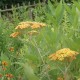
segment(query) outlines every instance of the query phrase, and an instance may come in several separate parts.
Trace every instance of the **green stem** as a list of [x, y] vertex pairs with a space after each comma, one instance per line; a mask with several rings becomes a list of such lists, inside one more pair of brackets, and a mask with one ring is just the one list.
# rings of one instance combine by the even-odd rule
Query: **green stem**
[[70, 80], [70, 76], [69, 72], [68, 74], [71, 63], [69, 65], [65, 65], [65, 70], [63, 76], [64, 76], [64, 80]]

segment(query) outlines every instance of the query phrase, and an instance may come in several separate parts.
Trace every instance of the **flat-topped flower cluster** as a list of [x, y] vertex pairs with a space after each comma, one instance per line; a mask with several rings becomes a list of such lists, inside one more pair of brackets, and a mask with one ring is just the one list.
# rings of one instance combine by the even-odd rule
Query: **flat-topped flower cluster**
[[32, 29], [39, 28], [46, 26], [46, 24], [45, 23], [41, 23], [37, 22], [25, 21], [27, 22], [20, 22], [19, 25], [14, 29], [23, 29], [31, 27]]
[[68, 59], [70, 61], [74, 60], [75, 58], [76, 60], [76, 55], [80, 54], [79, 53], [68, 48], [64, 48], [62, 49], [61, 49], [57, 51], [49, 56], [50, 60], [55, 60], [53, 61], [57, 60], [62, 61], [66, 59]]
[[[19, 25], [15, 27], [15, 30], [21, 30], [31, 28], [32, 30], [27, 33], [31, 35], [37, 33], [37, 31], [33, 29], [38, 29], [43, 27], [47, 25], [45, 23], [35, 22], [27, 21], [25, 22], [21, 22], [18, 24]], [[20, 35], [21, 32], [19, 31], [17, 31], [13, 33], [9, 36], [14, 38], [17, 37], [19, 35]]]

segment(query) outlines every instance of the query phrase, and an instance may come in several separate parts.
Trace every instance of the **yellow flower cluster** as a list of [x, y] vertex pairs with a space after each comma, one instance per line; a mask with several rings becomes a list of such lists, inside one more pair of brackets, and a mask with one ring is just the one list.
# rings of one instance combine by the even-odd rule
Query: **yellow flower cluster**
[[27, 21], [25, 22], [20, 22], [19, 25], [14, 29], [23, 29], [31, 27], [32, 29], [39, 28], [45, 26], [46, 26], [46, 24], [37, 22], [33, 22]]
[[76, 59], [76, 55], [79, 54], [78, 52], [70, 50], [69, 48], [65, 48], [61, 49], [57, 51], [56, 52], [56, 53], [51, 54], [49, 57], [50, 59], [55, 61], [56, 60], [63, 61], [65, 58], [71, 61], [75, 59]]
[[[34, 28], [35, 29], [40, 28], [46, 26], [46, 24], [45, 23], [41, 23], [37, 22], [25, 21], [27, 22], [20, 22], [16, 28], [15, 26], [15, 30], [20, 30], [28, 28], [31, 28], [32, 30], [32, 31], [27, 33], [31, 35], [37, 33], [37, 31], [33, 31]], [[14, 38], [17, 37], [20, 33], [20, 31], [18, 31], [13, 33], [9, 36]]]

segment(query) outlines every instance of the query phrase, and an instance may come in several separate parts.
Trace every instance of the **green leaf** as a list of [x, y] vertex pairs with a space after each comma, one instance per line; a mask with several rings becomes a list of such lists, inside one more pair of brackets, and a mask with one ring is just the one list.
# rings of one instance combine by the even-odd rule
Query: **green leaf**
[[55, 15], [54, 11], [54, 7], [50, 0], [48, 0], [48, 6], [53, 16]]
[[66, 4], [64, 2], [64, 6], [68, 13], [71, 13], [71, 11], [70, 7]]
[[5, 61], [9, 61], [9, 59], [5, 54], [1, 53], [1, 60], [3, 61], [4, 60]]
[[8, 57], [8, 56], [2, 53], [1, 54], [1, 58], [0, 56], [1, 60], [0, 58], [1, 61], [5, 61], [9, 64], [7, 65], [10, 66], [11, 62]]
[[73, 24], [72, 24], [74, 27], [75, 29], [78, 25], [78, 16], [79, 15], [75, 14], [73, 22]]
[[80, 11], [80, 3], [75, 1], [74, 4]]
[[33, 69], [31, 67], [27, 62], [25, 65], [24, 63], [24, 69], [25, 77], [29, 80], [40, 80], [34, 73]]
[[60, 2], [55, 11], [55, 16], [57, 20], [58, 24], [60, 24], [62, 20], [64, 11], [64, 8], [62, 2]]

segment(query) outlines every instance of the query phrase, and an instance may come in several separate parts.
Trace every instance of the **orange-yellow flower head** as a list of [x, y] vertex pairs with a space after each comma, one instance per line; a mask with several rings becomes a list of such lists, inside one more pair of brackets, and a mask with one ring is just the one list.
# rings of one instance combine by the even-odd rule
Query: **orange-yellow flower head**
[[13, 78], [13, 75], [11, 74], [6, 74], [6, 77], [9, 78]]
[[14, 51], [14, 47], [10, 47], [9, 50], [9, 51], [13, 52]]
[[20, 33], [21, 32], [15, 32], [11, 34], [10, 37], [14, 37], [13, 38], [17, 37]]
[[57, 60], [62, 61], [66, 58], [67, 58], [72, 61], [72, 60], [76, 59], [76, 55], [79, 54], [78, 52], [70, 50], [69, 48], [65, 48], [61, 49], [57, 51], [55, 51], [57, 52], [52, 54], [48, 57], [52, 60]]
[[8, 62], [6, 61], [2, 61], [2, 65], [4, 66], [8, 66]]

